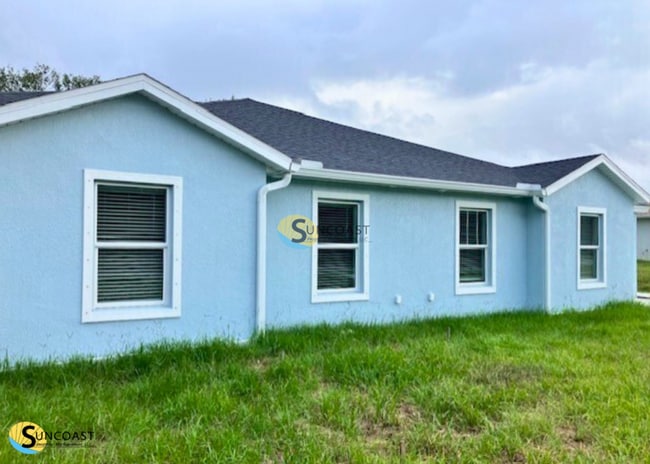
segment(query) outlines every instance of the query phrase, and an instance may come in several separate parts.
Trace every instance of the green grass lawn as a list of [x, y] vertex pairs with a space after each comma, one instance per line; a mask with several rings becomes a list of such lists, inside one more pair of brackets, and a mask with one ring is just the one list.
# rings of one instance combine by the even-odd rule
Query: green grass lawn
[[637, 261], [638, 290], [640, 292], [650, 292], [650, 261]]
[[457, 319], [444, 319], [376, 327], [352, 325], [273, 331], [245, 346], [213, 341], [191, 346], [173, 345], [145, 349], [133, 354], [101, 362], [78, 360], [64, 365], [26, 366], [0, 372], [0, 428], [6, 431], [17, 421], [34, 421], [46, 430], [93, 430], [97, 439], [75, 449], [48, 445], [39, 457], [20, 456], [5, 439], [0, 441], [0, 462], [165, 462], [300, 463], [345, 462], [647, 462], [650, 451], [650, 307], [623, 302], [590, 312], [550, 316], [540, 313], [517, 313]]

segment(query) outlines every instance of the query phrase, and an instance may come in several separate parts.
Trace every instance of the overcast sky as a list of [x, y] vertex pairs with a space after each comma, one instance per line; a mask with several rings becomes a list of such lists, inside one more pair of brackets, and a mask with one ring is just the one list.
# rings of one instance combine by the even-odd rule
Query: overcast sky
[[31, 67], [37, 63], [49, 64], [61, 72], [101, 76], [104, 80], [144, 72], [195, 100], [249, 97], [369, 130], [508, 165], [513, 165], [604, 152], [646, 189], [650, 190], [650, 4], [649, 0], [540, 0], [369, 1], [250, 0], [69, 1], [0, 0], [0, 66]]

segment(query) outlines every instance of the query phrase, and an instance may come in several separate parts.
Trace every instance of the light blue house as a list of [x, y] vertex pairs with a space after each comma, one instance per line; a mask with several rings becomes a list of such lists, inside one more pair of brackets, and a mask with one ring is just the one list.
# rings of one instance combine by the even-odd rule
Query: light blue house
[[510, 168], [343, 126], [248, 99], [197, 104], [143, 74], [62, 93], [9, 93], [0, 95], [0, 129], [2, 220], [0, 239], [0, 355], [12, 362], [22, 359], [61, 359], [76, 355], [107, 356], [148, 342], [223, 337], [245, 340], [268, 327], [351, 320], [369, 322], [522, 309], [558, 310], [589, 307], [611, 300], [632, 299], [636, 294], [635, 205], [650, 201], [649, 195], [603, 154]]

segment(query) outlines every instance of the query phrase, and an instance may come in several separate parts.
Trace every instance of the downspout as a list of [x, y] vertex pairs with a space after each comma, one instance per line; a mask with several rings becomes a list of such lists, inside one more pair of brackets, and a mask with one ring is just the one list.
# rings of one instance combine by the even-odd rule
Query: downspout
[[550, 313], [552, 308], [551, 301], [551, 226], [551, 212], [549, 206], [541, 200], [541, 196], [534, 195], [532, 198], [534, 205], [545, 213], [545, 233], [544, 241], [545, 253], [545, 285], [544, 308], [547, 313]]
[[265, 184], [258, 190], [257, 201], [257, 264], [256, 270], [257, 274], [256, 285], [256, 333], [264, 333], [266, 324], [266, 285], [267, 271], [266, 273], [267, 261], [267, 194], [272, 191], [278, 190], [286, 187], [290, 184], [292, 177], [292, 173], [296, 168], [292, 163], [289, 168], [289, 172], [285, 173], [281, 180]]

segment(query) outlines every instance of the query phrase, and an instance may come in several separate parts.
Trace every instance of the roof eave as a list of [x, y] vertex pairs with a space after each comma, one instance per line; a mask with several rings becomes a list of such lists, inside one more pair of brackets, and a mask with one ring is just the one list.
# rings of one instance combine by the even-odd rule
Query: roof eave
[[615, 164], [605, 155], [602, 154], [546, 187], [547, 194], [551, 195], [565, 187], [577, 179], [596, 168], [601, 168], [605, 170], [605, 174], [617, 185], [639, 204], [643, 204], [650, 203], [650, 194], [647, 192]]
[[18, 122], [68, 110], [110, 99], [124, 96], [130, 94], [139, 93], [152, 100], [213, 135], [238, 148], [272, 168], [287, 171], [291, 170], [291, 158], [214, 115], [189, 99], [145, 74], [139, 74], [86, 87], [58, 93], [54, 93], [10, 103], [0, 107], [0, 127]]
[[297, 178], [335, 182], [342, 182], [384, 186], [398, 188], [408, 188], [434, 190], [443, 192], [450, 191], [521, 197], [529, 197], [543, 194], [539, 186], [515, 187], [493, 185], [429, 179], [349, 171], [329, 169], [315, 169], [303, 167], [293, 175]]

